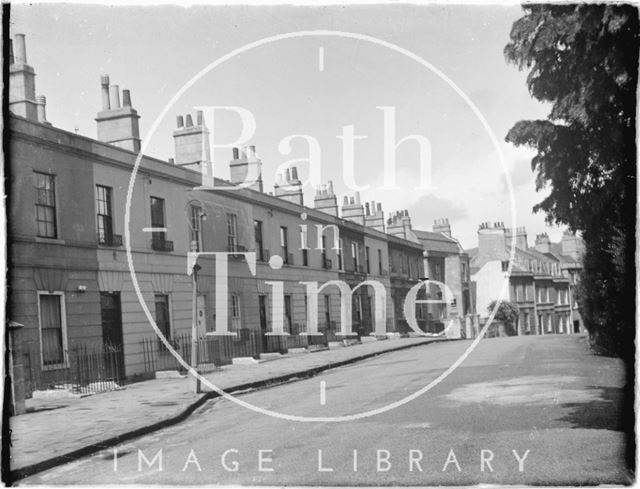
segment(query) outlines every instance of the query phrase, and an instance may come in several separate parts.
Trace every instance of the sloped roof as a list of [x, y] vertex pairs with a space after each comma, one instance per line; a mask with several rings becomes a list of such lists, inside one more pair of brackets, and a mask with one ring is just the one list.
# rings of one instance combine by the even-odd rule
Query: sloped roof
[[434, 232], [418, 230], [414, 229], [413, 231], [422, 244], [424, 249], [428, 251], [444, 252], [446, 253], [457, 254], [464, 251], [459, 244], [458, 241], [443, 234]]

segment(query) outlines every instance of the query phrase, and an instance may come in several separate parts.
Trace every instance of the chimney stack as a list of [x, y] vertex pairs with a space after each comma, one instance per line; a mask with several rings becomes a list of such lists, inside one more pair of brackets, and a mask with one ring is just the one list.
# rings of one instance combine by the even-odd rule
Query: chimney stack
[[359, 192], [355, 192], [355, 197], [348, 198], [345, 196], [344, 204], [341, 210], [341, 217], [346, 220], [354, 222], [364, 226], [365, 224], [365, 216], [364, 207], [360, 201], [360, 196]]
[[321, 211], [336, 217], [338, 216], [337, 198], [334, 192], [332, 181], [329, 181], [327, 185], [321, 185], [316, 188], [316, 194], [314, 198], [314, 208]]
[[541, 233], [536, 236], [535, 244], [535, 248], [537, 252], [544, 253], [550, 253], [550, 246], [551, 242], [547, 233]]
[[108, 75], [102, 75], [100, 83], [101, 87], [102, 109], [97, 115], [96, 119], [97, 125], [98, 140], [136, 153], [140, 151], [139, 116], [136, 110], [131, 107], [131, 96], [129, 90], [123, 90], [124, 107], [120, 103], [120, 91], [118, 85], [110, 85], [110, 80]]
[[290, 167], [292, 168], [287, 168], [284, 177], [284, 182], [282, 182], [282, 174], [280, 174], [278, 181], [276, 181], [274, 188], [275, 196], [288, 201], [295, 203], [299, 205], [303, 205], [302, 183], [297, 177], [297, 167]]
[[478, 258], [480, 263], [483, 264], [489, 261], [494, 261], [498, 260], [502, 261], [508, 259], [507, 240], [504, 227], [497, 221], [494, 226], [489, 222], [484, 222], [479, 226], [478, 233]]
[[443, 234], [447, 236], [447, 237], [451, 237], [451, 227], [448, 218], [444, 218], [442, 219], [438, 219], [434, 220], [433, 228], [433, 232]]
[[237, 185], [244, 183], [251, 183], [250, 188], [259, 192], [263, 192], [263, 183], [261, 170], [262, 166], [262, 161], [257, 157], [255, 145], [252, 145], [241, 148], [233, 147], [233, 158], [230, 164], [230, 182]]
[[561, 241], [561, 251], [562, 255], [568, 256], [572, 258], [577, 261], [580, 261], [582, 256], [584, 252], [584, 245], [582, 239], [574, 233], [568, 230], [566, 230], [563, 234]]
[[384, 233], [385, 227], [384, 214], [382, 210], [382, 206], [381, 203], [377, 203], [377, 206], [375, 201], [371, 201], [371, 203], [366, 203], [365, 206], [368, 210], [365, 216], [365, 226], [375, 229]]
[[9, 68], [9, 109], [12, 113], [34, 121], [38, 121], [38, 115], [37, 104], [35, 98], [35, 73], [33, 68], [27, 64], [26, 43], [24, 34], [15, 34], [14, 38], [11, 44], [13, 55], [12, 62]]
[[193, 119], [191, 114], [177, 116], [177, 128], [173, 133], [175, 157], [175, 164], [195, 171], [201, 174], [203, 179], [202, 186], [212, 186], [213, 166], [211, 160], [210, 144], [209, 137], [209, 131], [205, 124], [201, 110], [196, 113], [197, 126], [194, 126]]
[[514, 229], [508, 228], [505, 229], [506, 243], [507, 247], [510, 248], [513, 240], [515, 237], [515, 246], [520, 249], [526, 250], [528, 249], [527, 234], [525, 227], [517, 227], [514, 235], [513, 230]]

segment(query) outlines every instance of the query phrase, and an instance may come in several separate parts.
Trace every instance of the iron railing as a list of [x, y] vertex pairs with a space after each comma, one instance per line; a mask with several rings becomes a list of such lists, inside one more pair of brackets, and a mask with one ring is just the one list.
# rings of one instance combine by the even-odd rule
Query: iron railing
[[122, 235], [110, 233], [111, 234], [106, 234], [98, 235], [98, 243], [103, 246], [114, 247], [121, 247], [123, 244], [123, 239]]
[[119, 388], [119, 384], [124, 378], [124, 367], [122, 351], [122, 347], [77, 344], [66, 350], [60, 350], [59, 354], [60, 362], [47, 361], [46, 357], [52, 358], [55, 353], [50, 345], [37, 345], [26, 347], [23, 353], [24, 357], [25, 389], [27, 397], [31, 397], [33, 392], [38, 390], [64, 389], [74, 393], [92, 393], [113, 390]]
[[163, 236], [156, 237], [154, 236], [151, 241], [151, 245], [152, 249], [156, 251], [167, 252], [172, 252], [174, 249], [174, 245], [173, 241], [166, 240]]
[[[296, 334], [285, 335], [269, 335], [257, 330], [243, 329], [236, 331], [236, 335], [205, 335], [197, 339], [198, 357], [198, 369], [213, 365], [218, 366], [231, 364], [234, 358], [251, 357], [258, 359], [262, 353], [277, 353], [286, 354], [290, 348], [307, 348], [317, 346], [326, 346], [329, 340], [333, 341], [336, 337], [332, 329], [321, 328], [321, 333], [316, 336], [297, 334], [301, 328], [297, 323], [292, 329]], [[157, 337], [151, 337], [141, 340], [145, 372], [152, 372], [166, 370], [177, 370], [185, 373], [185, 368]], [[187, 365], [191, 365], [191, 337], [188, 332], [174, 337], [170, 341], [172, 347], [182, 358]], [[335, 330], [335, 321], [331, 325]]]

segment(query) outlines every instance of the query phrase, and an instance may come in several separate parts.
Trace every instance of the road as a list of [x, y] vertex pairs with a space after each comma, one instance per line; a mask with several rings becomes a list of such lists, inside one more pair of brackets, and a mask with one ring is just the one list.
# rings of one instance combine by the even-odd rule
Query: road
[[[621, 389], [624, 382], [622, 365], [618, 360], [590, 355], [583, 336], [544, 336], [483, 339], [458, 369], [420, 397], [378, 414], [339, 422], [299, 422], [262, 414], [225, 399], [211, 400], [184, 423], [42, 473], [23, 480], [20, 484], [111, 483], [134, 484], [139, 483], [277, 485], [466, 485], [482, 483], [567, 485], [629, 483], [631, 479], [624, 466], [624, 438], [620, 425]], [[419, 390], [441, 374], [470, 344], [469, 340], [428, 345], [384, 355], [324, 373], [313, 378], [239, 395], [241, 401], [279, 413], [308, 417], [351, 416], [387, 406]]]

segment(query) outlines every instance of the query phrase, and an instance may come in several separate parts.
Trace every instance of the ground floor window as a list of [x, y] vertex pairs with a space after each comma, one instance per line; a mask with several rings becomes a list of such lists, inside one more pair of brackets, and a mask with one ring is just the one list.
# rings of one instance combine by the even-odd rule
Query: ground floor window
[[66, 366], [66, 350], [67, 346], [66, 329], [66, 317], [64, 299], [64, 294], [60, 292], [49, 293], [43, 292], [38, 292], [39, 322], [41, 342], [42, 362], [43, 367], [53, 368]]
[[167, 340], [171, 340], [171, 322], [170, 317], [169, 294], [155, 294], [154, 298], [155, 306], [155, 316], [156, 324], [160, 330], [160, 331]]

